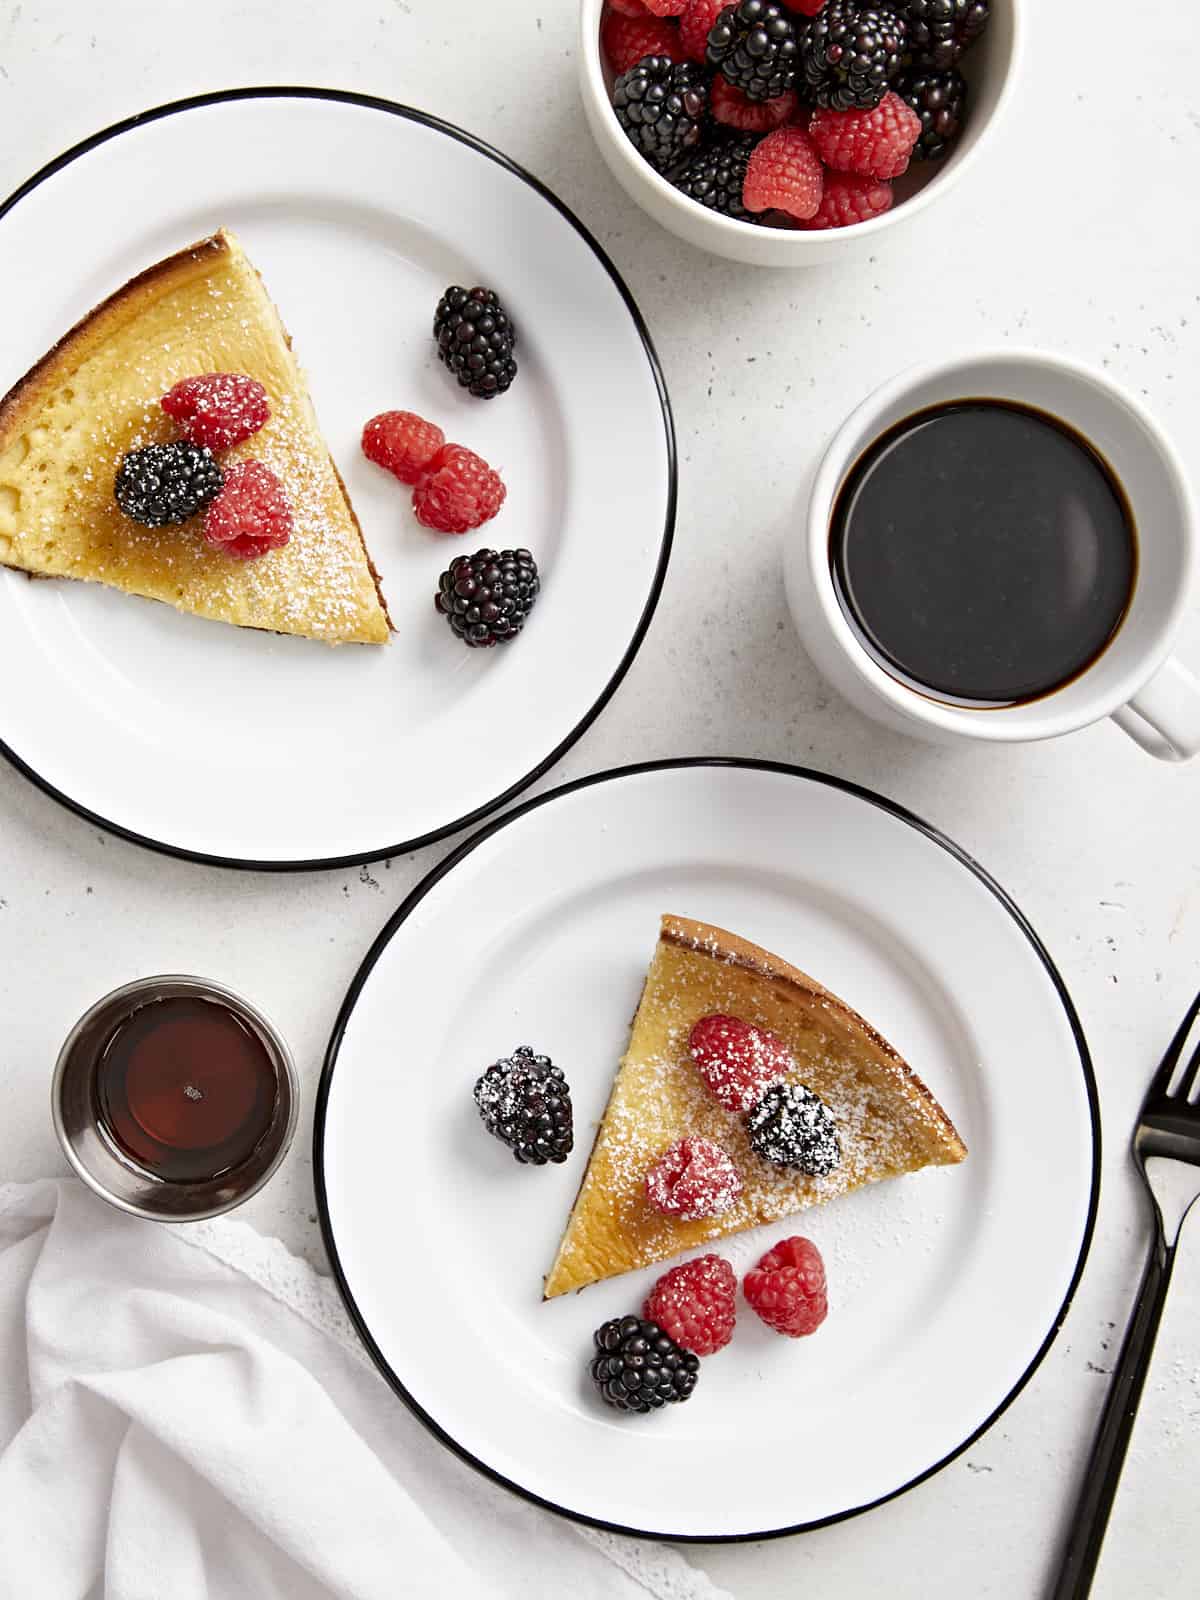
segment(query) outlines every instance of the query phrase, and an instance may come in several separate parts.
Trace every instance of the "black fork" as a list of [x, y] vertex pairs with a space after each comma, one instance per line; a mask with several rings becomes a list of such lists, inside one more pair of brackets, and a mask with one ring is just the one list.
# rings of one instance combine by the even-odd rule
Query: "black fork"
[[1199, 993], [1180, 1025], [1150, 1085], [1135, 1127], [1132, 1144], [1133, 1158], [1153, 1201], [1154, 1233], [1150, 1254], [1098, 1429], [1057, 1582], [1050, 1592], [1050, 1600], [1084, 1600], [1091, 1586], [1149, 1366], [1171, 1276], [1183, 1220], [1200, 1194], [1200, 1103], [1192, 1103], [1200, 1083], [1200, 1041], [1178, 1071], [1200, 1012]]

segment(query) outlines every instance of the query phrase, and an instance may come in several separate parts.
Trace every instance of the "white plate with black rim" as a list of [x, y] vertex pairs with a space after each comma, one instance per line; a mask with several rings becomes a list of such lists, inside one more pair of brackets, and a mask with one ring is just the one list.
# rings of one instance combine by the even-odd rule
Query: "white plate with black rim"
[[[405, 902], [368, 953], [335, 1025], [319, 1094], [314, 1146], [318, 1201], [329, 1255], [356, 1325], [387, 1380], [444, 1443], [482, 1471], [539, 1504], [600, 1526], [671, 1539], [756, 1539], [829, 1523], [889, 1498], [941, 1467], [987, 1427], [1027, 1381], [1054, 1337], [1084, 1265], [1097, 1200], [1099, 1137], [1094, 1080], [1079, 1024], [1061, 979], [1023, 914], [976, 863], [931, 827], [877, 796], [815, 773], [758, 763], [697, 761], [640, 766], [590, 778], [530, 802], [461, 845]], [[771, 1333], [742, 1302], [732, 1345], [705, 1361], [692, 1399], [649, 1417], [626, 1417], [603, 1406], [585, 1375], [595, 1326], [639, 1307], [661, 1265], [543, 1304], [540, 1289], [578, 1186], [665, 910], [727, 927], [799, 964], [871, 1019], [913, 1065], [949, 1111], [970, 1148], [965, 1163], [880, 1184], [719, 1246], [741, 1274], [777, 1239], [799, 1231], [816, 1241], [828, 1265], [831, 1312], [818, 1334], [798, 1342]], [[521, 1167], [477, 1120], [471, 1084], [488, 1063], [526, 1041], [565, 1068], [575, 1100], [576, 1152], [564, 1166]]]
[[[329, 646], [218, 625], [87, 583], [35, 583], [0, 569], [0, 679], [22, 689], [0, 711], [0, 751], [56, 798], [110, 830], [173, 853], [235, 866], [310, 867], [366, 860], [429, 842], [488, 814], [548, 768], [598, 714], [634, 657], [660, 591], [674, 522], [675, 460], [670, 412], [657, 361], [637, 309], [611, 264], [577, 219], [534, 178], [473, 137], [412, 109], [343, 92], [286, 89], [230, 91], [165, 106], [94, 136], [45, 168], [0, 207], [5, 293], [0, 304], [0, 395], [83, 314], [140, 269], [223, 225], [237, 231], [291, 330], [332, 455], [343, 473], [384, 584], [396, 632], [387, 647]], [[403, 489], [363, 460], [357, 441], [366, 418], [391, 407], [420, 411], [502, 470], [509, 497], [496, 521], [460, 539], [442, 539], [416, 525]], [[453, 554], [487, 545], [529, 546], [540, 564], [543, 593], [522, 637], [499, 650], [467, 651], [433, 610], [437, 578]], [[451, 282], [495, 287], [519, 329], [519, 376], [507, 395], [485, 403], [460, 390], [437, 360], [430, 328], [439, 294]]]

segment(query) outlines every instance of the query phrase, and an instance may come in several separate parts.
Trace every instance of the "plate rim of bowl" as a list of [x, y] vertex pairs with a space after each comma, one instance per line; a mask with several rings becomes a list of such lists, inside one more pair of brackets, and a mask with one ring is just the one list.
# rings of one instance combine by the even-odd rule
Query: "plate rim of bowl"
[[[990, 1430], [1025, 1389], [1058, 1338], [1080, 1284], [1093, 1242], [1100, 1197], [1103, 1151], [1098, 1087], [1088, 1042], [1068, 987], [1050, 952], [1017, 902], [975, 857], [936, 826], [899, 803], [851, 780], [803, 766], [774, 760], [732, 756], [684, 756], [621, 765], [575, 779], [522, 802], [460, 842], [424, 875], [387, 919], [357, 967], [339, 1007], [325, 1053], [314, 1103], [312, 1154], [314, 1192], [323, 1246], [346, 1313], [379, 1374], [414, 1416], [449, 1451], [483, 1477], [530, 1503], [569, 1521], [621, 1536], [690, 1545], [734, 1545], [780, 1539], [845, 1522], [902, 1496], [949, 1466]], [[970, 1434], [942, 1457], [887, 1493], [823, 1517], [759, 1531], [711, 1534], [675, 1533], [623, 1525], [563, 1506], [517, 1483], [460, 1444], [414, 1397], [392, 1370], [359, 1309], [338, 1255], [325, 1183], [324, 1144], [329, 1097], [341, 1045], [361, 992], [393, 935], [445, 876], [507, 825], [552, 802], [591, 787], [655, 772], [714, 769], [754, 770], [814, 782], [867, 803], [912, 828], [944, 851], [987, 889], [1016, 924], [1046, 972], [1074, 1038], [1086, 1096], [1090, 1126], [1091, 1170], [1087, 1212], [1072, 1273], [1052, 1323], [1012, 1388]]]
[[610, 255], [572, 208], [532, 172], [485, 140], [451, 122], [405, 103], [357, 90], [301, 85], [259, 84], [205, 91], [164, 102], [120, 119], [85, 137], [51, 158], [0, 201], [0, 222], [27, 196], [74, 161], [126, 133], [178, 114], [224, 103], [286, 99], [330, 102], [388, 113], [450, 137], [509, 172], [547, 202], [582, 239], [607, 274], [624, 305], [643, 350], [659, 402], [664, 432], [667, 490], [663, 529], [649, 590], [631, 638], [599, 695], [565, 737], [537, 764], [498, 795], [464, 815], [413, 838], [332, 857], [266, 860], [210, 853], [156, 839], [101, 815], [53, 784], [0, 737], [0, 757], [41, 792], [80, 819], [110, 835], [165, 856], [202, 865], [247, 872], [293, 873], [337, 870], [374, 863], [387, 857], [416, 852], [484, 822], [546, 775], [578, 742], [608, 706], [640, 651], [660, 601], [672, 553], [678, 506], [679, 460], [675, 422], [664, 370], [642, 311]]

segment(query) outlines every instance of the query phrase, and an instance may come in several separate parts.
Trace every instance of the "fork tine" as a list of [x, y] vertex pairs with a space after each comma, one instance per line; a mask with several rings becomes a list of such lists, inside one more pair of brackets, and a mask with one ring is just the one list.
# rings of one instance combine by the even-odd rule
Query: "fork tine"
[[[1200, 992], [1198, 992], [1171, 1041], [1148, 1089], [1146, 1097], [1146, 1104], [1155, 1099], [1167, 1097], [1171, 1079], [1200, 1011]], [[1184, 1075], [1185, 1080], [1191, 1079], [1200, 1063], [1200, 1044], [1189, 1063]], [[1182, 1097], [1186, 1099], [1186, 1090]]]
[[1189, 1060], [1172, 1097], [1187, 1101], [1191, 1099], [1194, 1090], [1200, 1080], [1200, 1043], [1198, 1043]]

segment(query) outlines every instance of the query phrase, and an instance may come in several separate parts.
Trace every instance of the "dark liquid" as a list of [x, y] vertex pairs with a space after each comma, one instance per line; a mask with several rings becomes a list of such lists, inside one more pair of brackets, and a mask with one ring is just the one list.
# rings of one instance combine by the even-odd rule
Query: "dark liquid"
[[1123, 620], [1132, 593], [1137, 561], [1133, 519], [1122, 489], [1104, 460], [1086, 440], [1052, 416], [1007, 402], [971, 399], [921, 411], [883, 434], [858, 461], [839, 494], [831, 522], [831, 565], [840, 603], [881, 665], [912, 686], [953, 702], [979, 706], [1005, 706], [1040, 697], [1079, 676], [1102, 652]]
[[114, 1027], [102, 1049], [96, 1077], [96, 1107], [99, 1123], [122, 1152], [147, 1171], [164, 1180], [182, 1182], [207, 1179], [238, 1166], [250, 1156], [272, 1123], [277, 1095], [275, 1067], [262, 1041], [239, 1017], [218, 1002], [192, 998], [167, 998], [144, 1004]]

